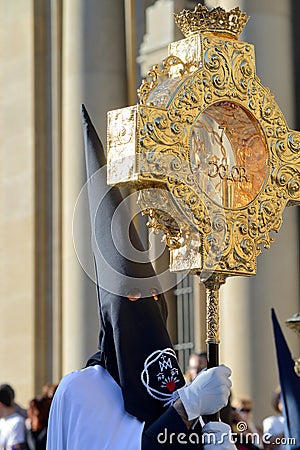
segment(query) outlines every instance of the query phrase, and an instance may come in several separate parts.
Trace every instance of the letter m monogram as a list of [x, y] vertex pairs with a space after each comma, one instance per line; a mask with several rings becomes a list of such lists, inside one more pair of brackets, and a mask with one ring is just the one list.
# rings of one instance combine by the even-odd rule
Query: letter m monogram
[[169, 358], [166, 360], [165, 356], [162, 356], [162, 361], [159, 361], [160, 369], [161, 371], [166, 370], [169, 366], [169, 368], [173, 368], [172, 367], [171, 359]]

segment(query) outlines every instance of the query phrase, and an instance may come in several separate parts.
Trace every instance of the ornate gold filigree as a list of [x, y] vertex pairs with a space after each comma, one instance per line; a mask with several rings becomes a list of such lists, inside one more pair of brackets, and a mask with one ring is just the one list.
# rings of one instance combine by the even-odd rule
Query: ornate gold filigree
[[[169, 56], [163, 64], [163, 69], [154, 68], [149, 79], [142, 84], [140, 91], [140, 105], [136, 106], [135, 142], [134, 153], [136, 157], [134, 175], [129, 181], [138, 188], [163, 186], [169, 196], [167, 203], [162, 195], [164, 207], [159, 206], [153, 196], [144, 196], [141, 208], [150, 215], [150, 225], [165, 231], [171, 251], [171, 268], [188, 268], [194, 272], [206, 271], [224, 275], [252, 275], [256, 273], [256, 260], [263, 247], [268, 248], [272, 241], [269, 233], [280, 229], [283, 211], [286, 206], [300, 203], [300, 133], [289, 129], [284, 118], [269, 89], [263, 86], [256, 74], [253, 45], [217, 34], [202, 32], [199, 37], [189, 37], [170, 47], [174, 54]], [[190, 45], [197, 45], [195, 51], [190, 50]], [[192, 251], [187, 251], [187, 245], [192, 245]], [[191, 62], [191, 54], [197, 60]]]
[[158, 64], [153, 66], [151, 70], [148, 71], [147, 75], [147, 79], [144, 79], [140, 87], [137, 91], [139, 98], [141, 104], [146, 104], [150, 92], [154, 90], [158, 84], [169, 80], [170, 78], [175, 79], [175, 83], [177, 78], [183, 76], [189, 73], [192, 69], [193, 64], [189, 62], [184, 63], [178, 56], [170, 55], [163, 60], [160, 67]]
[[147, 214], [149, 218], [147, 225], [155, 231], [162, 230], [164, 233], [166, 243], [170, 249], [177, 249], [183, 245], [183, 225], [182, 218], [178, 215], [178, 210], [173, 203], [169, 192], [163, 185], [140, 190], [138, 202], [143, 214]]
[[300, 377], [300, 360], [299, 358], [297, 359], [296, 357], [295, 362], [294, 368], [296, 375]]
[[296, 332], [299, 337], [300, 337], [300, 313], [296, 314], [294, 314], [291, 318], [286, 321], [286, 325], [291, 329]]
[[136, 177], [136, 134], [135, 132], [137, 124], [137, 110], [136, 106], [112, 111], [108, 113], [108, 147], [110, 148], [110, 152], [108, 152], [107, 176], [108, 184], [114, 184], [118, 181], [126, 182]]
[[219, 291], [220, 287], [225, 281], [226, 277], [218, 276], [214, 275], [207, 279], [204, 283], [206, 290], [206, 316], [207, 324], [206, 331], [207, 329], [206, 344], [220, 344], [219, 331], [219, 320], [220, 316], [219, 297]]
[[228, 35], [231, 37], [237, 38], [244, 28], [248, 20], [246, 13], [243, 12], [237, 7], [227, 12], [222, 7], [218, 7], [211, 10], [208, 10], [204, 5], [198, 4], [193, 11], [188, 10], [184, 10], [180, 13], [175, 15], [175, 21], [181, 30], [184, 36], [188, 37], [194, 34], [204, 32], [210, 31], [224, 35]]

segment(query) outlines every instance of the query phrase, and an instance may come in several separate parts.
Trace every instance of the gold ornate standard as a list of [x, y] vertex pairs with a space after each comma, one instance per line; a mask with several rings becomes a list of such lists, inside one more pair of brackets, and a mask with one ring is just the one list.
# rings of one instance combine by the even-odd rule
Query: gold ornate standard
[[170, 251], [170, 269], [174, 271], [186, 270], [200, 275], [203, 280], [208, 280], [208, 276], [225, 278], [232, 275], [254, 275], [256, 271], [256, 259], [263, 247], [269, 247], [272, 240], [269, 233], [280, 229], [284, 207], [300, 203], [300, 133], [290, 129], [270, 90], [262, 85], [256, 73], [254, 46], [237, 39], [247, 21], [246, 15], [237, 8], [227, 12], [220, 8], [209, 11], [199, 4], [194, 11], [184, 11], [174, 18], [187, 38], [170, 44], [167, 58], [158, 66], [153, 67], [139, 89], [140, 104], [108, 113], [108, 184], [123, 183], [140, 189], [140, 207], [149, 217], [149, 226], [164, 230]]

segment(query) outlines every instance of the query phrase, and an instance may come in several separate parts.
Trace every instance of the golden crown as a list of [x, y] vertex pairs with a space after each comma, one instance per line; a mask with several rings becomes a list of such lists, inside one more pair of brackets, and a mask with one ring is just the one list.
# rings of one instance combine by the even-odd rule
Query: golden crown
[[193, 11], [189, 10], [184, 10], [178, 14], [174, 14], [176, 23], [179, 27], [184, 35], [186, 37], [206, 31], [222, 34], [229, 35], [232, 37], [237, 38], [244, 28], [248, 20], [247, 14], [241, 11], [239, 7], [237, 7], [229, 11], [225, 11], [222, 7], [215, 8], [209, 11], [205, 6], [198, 4]]

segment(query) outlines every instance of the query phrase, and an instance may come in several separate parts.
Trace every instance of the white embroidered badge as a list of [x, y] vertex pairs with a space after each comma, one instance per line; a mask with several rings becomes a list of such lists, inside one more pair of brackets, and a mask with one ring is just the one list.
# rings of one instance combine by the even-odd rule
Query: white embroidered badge
[[146, 388], [149, 395], [158, 400], [165, 402], [163, 406], [167, 406], [173, 403], [178, 396], [176, 392], [176, 384], [180, 381], [176, 355], [174, 350], [170, 348], [167, 348], [162, 350], [158, 350], [149, 355], [144, 363], [144, 368], [141, 374], [141, 379], [143, 384]]

